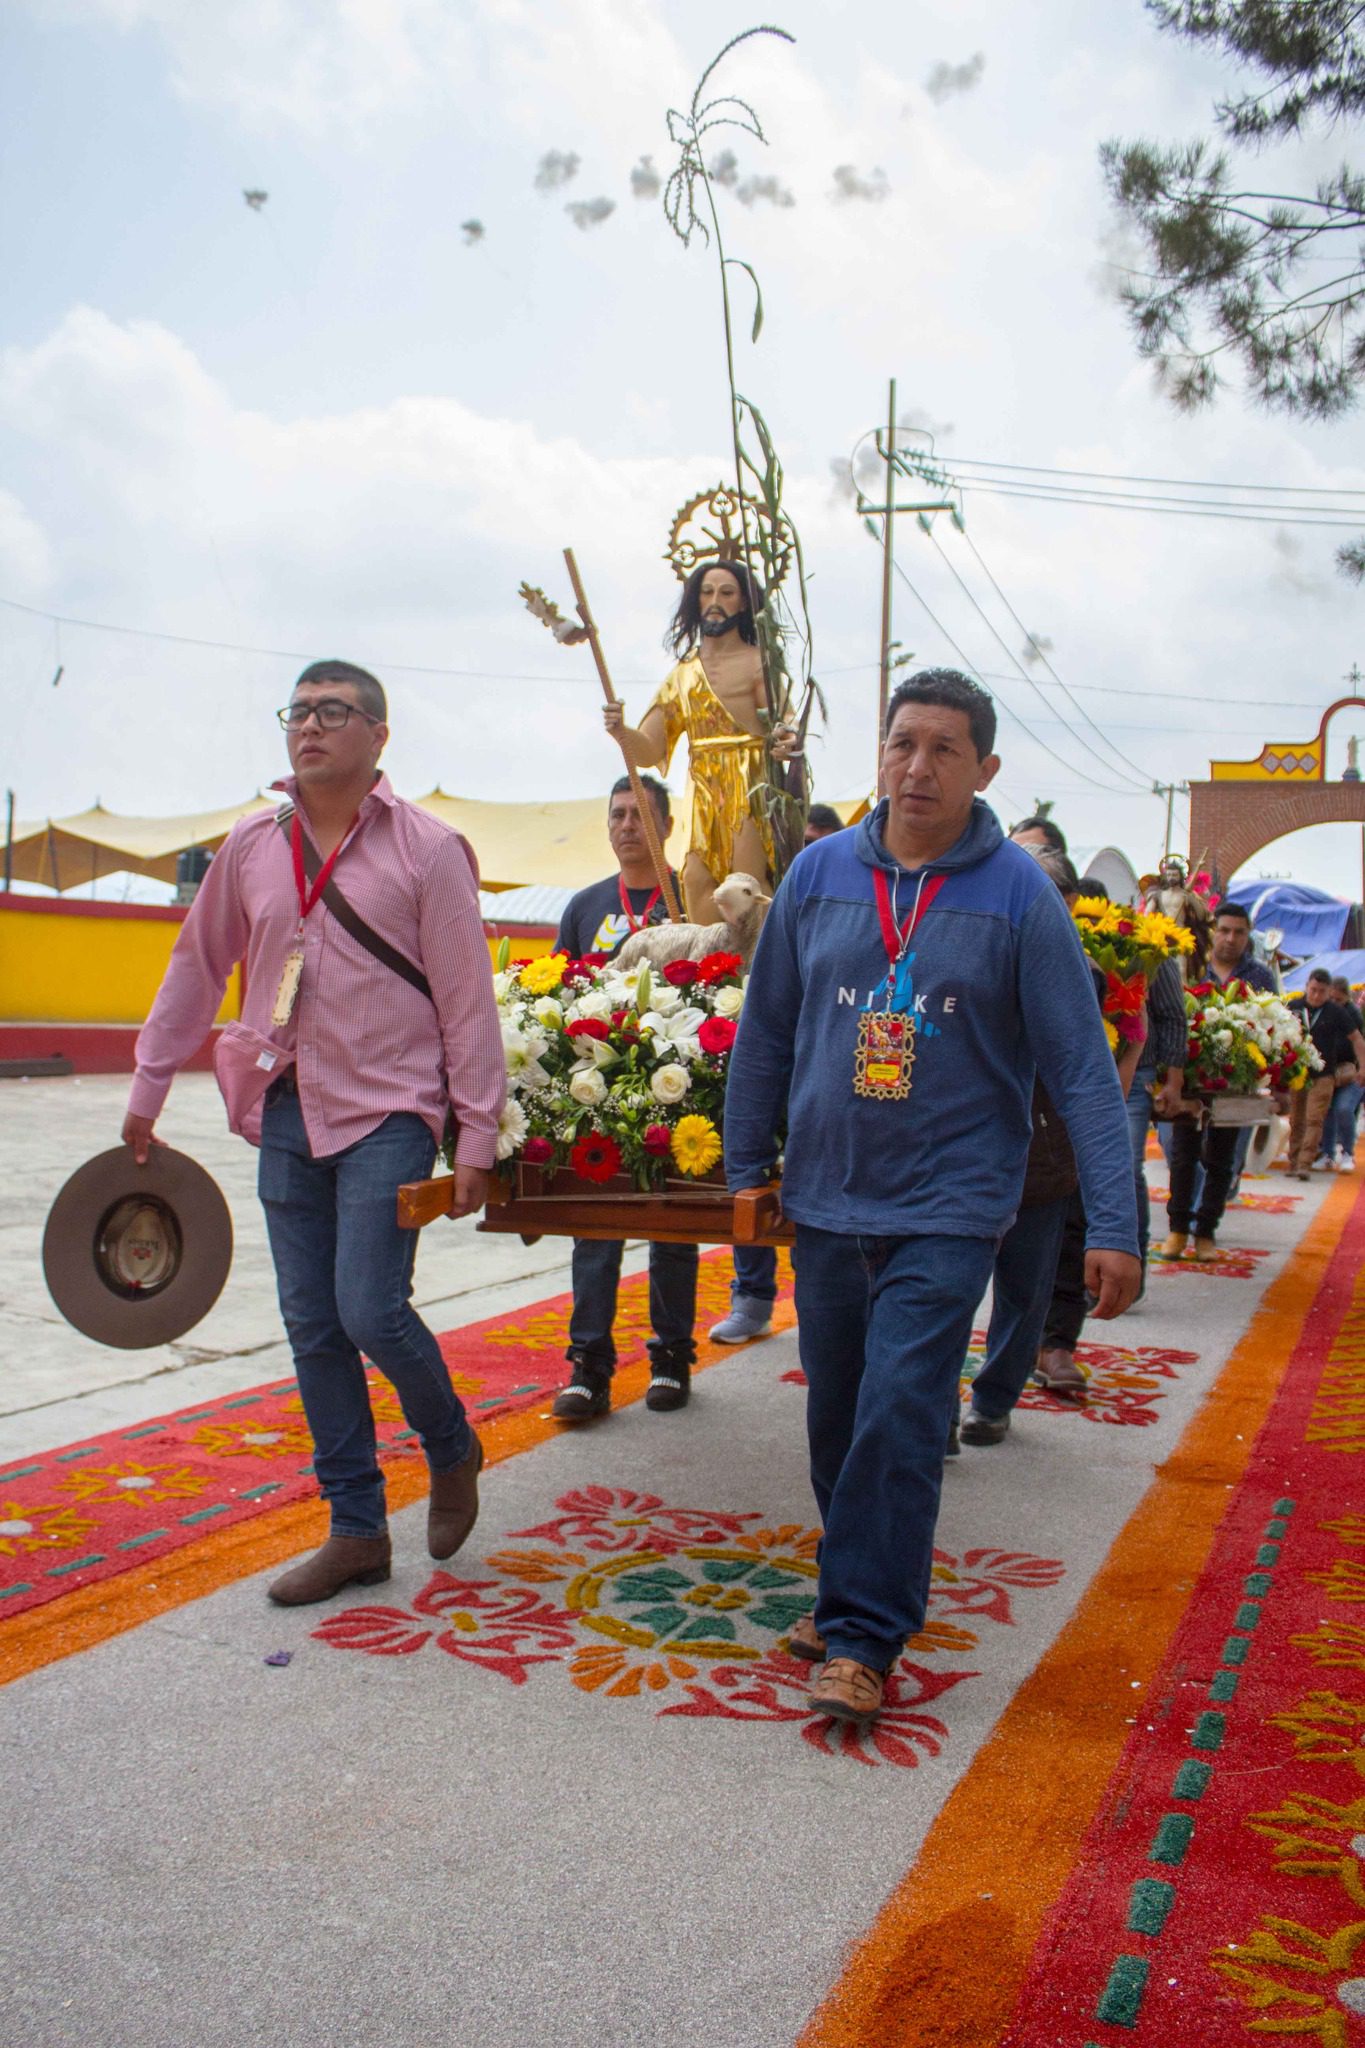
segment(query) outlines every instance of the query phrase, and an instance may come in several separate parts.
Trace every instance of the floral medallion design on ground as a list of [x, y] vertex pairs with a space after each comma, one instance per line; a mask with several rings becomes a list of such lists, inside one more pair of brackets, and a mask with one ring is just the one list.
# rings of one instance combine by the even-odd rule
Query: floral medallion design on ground
[[[1198, 1363], [1198, 1354], [1173, 1348], [1084, 1342], [1077, 1346], [1076, 1360], [1086, 1378], [1085, 1390], [1073, 1397], [1054, 1394], [1030, 1382], [1019, 1399], [1018, 1410], [1081, 1418], [1094, 1423], [1143, 1426], [1158, 1421], [1158, 1406], [1170, 1384], [1180, 1378], [1180, 1369]], [[968, 1394], [972, 1380], [985, 1364], [985, 1332], [974, 1330], [961, 1381], [961, 1393]], [[785, 1370], [779, 1377], [783, 1383], [804, 1387], [807, 1379], [799, 1368]]]
[[592, 1486], [562, 1495], [550, 1520], [512, 1532], [486, 1562], [487, 1577], [463, 1579], [437, 1571], [409, 1608], [370, 1604], [327, 1617], [314, 1634], [332, 1647], [394, 1657], [434, 1648], [521, 1685], [536, 1664], [559, 1663], [575, 1688], [606, 1700], [657, 1699], [660, 1716], [790, 1723], [817, 1751], [910, 1768], [949, 1740], [947, 1723], [925, 1709], [978, 1673], [952, 1664], [979, 1651], [982, 1627], [1012, 1626], [1016, 1595], [1055, 1584], [1065, 1569], [1059, 1561], [993, 1548], [972, 1548], [959, 1557], [935, 1550], [927, 1623], [888, 1678], [885, 1710], [870, 1730], [842, 1726], [812, 1712], [807, 1700], [812, 1668], [789, 1652], [790, 1630], [815, 1607], [818, 1531], [797, 1524], [767, 1525], [761, 1514], [673, 1508], [656, 1495]]

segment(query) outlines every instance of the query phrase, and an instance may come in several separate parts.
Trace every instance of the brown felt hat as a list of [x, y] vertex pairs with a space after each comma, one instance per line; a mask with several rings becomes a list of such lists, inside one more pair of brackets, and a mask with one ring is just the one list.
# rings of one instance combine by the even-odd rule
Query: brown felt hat
[[87, 1161], [63, 1186], [49, 1213], [43, 1240], [43, 1271], [52, 1297], [64, 1317], [83, 1334], [109, 1346], [128, 1349], [149, 1348], [178, 1339], [198, 1323], [218, 1299], [231, 1265], [233, 1237], [230, 1213], [218, 1185], [195, 1160], [166, 1146], [153, 1145], [146, 1165], [138, 1167], [131, 1147], [124, 1143]]

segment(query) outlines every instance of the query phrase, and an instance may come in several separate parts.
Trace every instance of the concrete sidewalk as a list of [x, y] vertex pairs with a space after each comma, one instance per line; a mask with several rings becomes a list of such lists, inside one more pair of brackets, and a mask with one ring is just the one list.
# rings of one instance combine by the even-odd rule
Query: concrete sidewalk
[[[302, 1613], [269, 1608], [263, 1578], [240, 1581], [7, 1689], [0, 1819], [6, 1841], [4, 2037], [26, 2048], [483, 2048], [681, 2048], [702, 2038], [732, 2048], [789, 2048], [900, 1877], [995, 1721], [1064, 1624], [1322, 1199], [1315, 1182], [1292, 1215], [1233, 1211], [1223, 1232], [1250, 1278], [1157, 1273], [1134, 1315], [1088, 1333], [1099, 1369], [1091, 1413], [1024, 1409], [1004, 1446], [965, 1453], [947, 1469], [930, 1628], [911, 1648], [880, 1736], [844, 1746], [809, 1715], [781, 1638], [809, 1592], [811, 1524], [794, 1335], [752, 1347], [703, 1373], [690, 1408], [668, 1417], [631, 1406], [592, 1430], [558, 1436], [488, 1474], [480, 1526], [449, 1574], [424, 1557], [420, 1507], [396, 1517], [393, 1582]], [[179, 1378], [142, 1384], [145, 1413], [184, 1401]], [[1280, 1176], [1247, 1192], [1289, 1192]]]

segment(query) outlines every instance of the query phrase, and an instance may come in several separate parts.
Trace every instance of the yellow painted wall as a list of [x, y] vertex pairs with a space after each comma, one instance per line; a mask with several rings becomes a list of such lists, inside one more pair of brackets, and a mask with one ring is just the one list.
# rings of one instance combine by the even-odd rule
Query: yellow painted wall
[[[0, 907], [0, 1022], [60, 1022], [141, 1025], [149, 1011], [180, 928], [180, 922], [151, 917], [83, 915], [72, 911], [18, 910]], [[510, 941], [512, 957], [536, 957], [551, 950], [551, 939], [517, 934]], [[216, 1022], [226, 1022], [240, 1015], [239, 975], [234, 973]], [[497, 942], [490, 940], [490, 959], [496, 954]]]
[[[20, 911], [0, 908], [0, 1020], [9, 1022], [50, 1021], [140, 1025], [147, 1015], [181, 926], [172, 920]], [[239, 978], [235, 972], [216, 1021], [226, 1022], [239, 1016]]]

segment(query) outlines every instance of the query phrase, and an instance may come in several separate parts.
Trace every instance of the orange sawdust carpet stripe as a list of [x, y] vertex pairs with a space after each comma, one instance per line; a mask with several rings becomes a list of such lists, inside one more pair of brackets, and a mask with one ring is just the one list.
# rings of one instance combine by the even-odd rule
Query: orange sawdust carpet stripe
[[1073, 1617], [1014, 1698], [933, 1824], [914, 1865], [855, 1950], [841, 1978], [800, 2035], [799, 2048], [869, 2048], [873, 2043], [935, 2044], [935, 2048], [991, 2048], [1008, 2024], [1045, 1918], [1063, 1888], [1130, 1731], [1130, 1716], [1163, 1659], [1300, 1336], [1353, 1203], [1365, 1192], [1341, 1180], [1332, 1189], [1172, 1454], [1119, 1535]]
[[[320, 1499], [290, 1504], [246, 1522], [212, 1533], [160, 1561], [77, 1591], [61, 1601], [16, 1616], [0, 1628], [0, 1685], [127, 1631], [144, 1622], [293, 1557], [326, 1539], [328, 1516]], [[505, 1416], [479, 1426], [488, 1468], [563, 1433], [545, 1409]], [[424, 1498], [428, 1488], [424, 1461], [387, 1465], [385, 1475], [389, 1507], [393, 1512]], [[622, 1408], [641, 1400], [648, 1386], [651, 1366], [643, 1360], [619, 1367], [613, 1381], [613, 1407]], [[694, 1374], [736, 1353], [734, 1348], [699, 1341]], [[779, 1299], [773, 1308], [772, 1327], [777, 1333], [795, 1325], [792, 1301]]]

